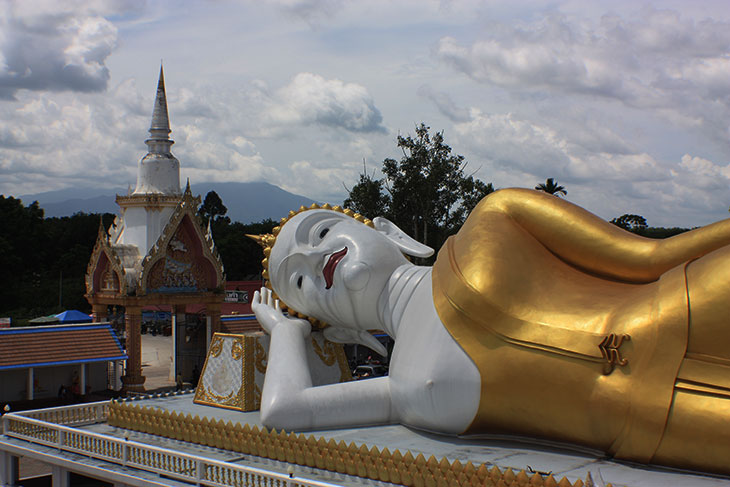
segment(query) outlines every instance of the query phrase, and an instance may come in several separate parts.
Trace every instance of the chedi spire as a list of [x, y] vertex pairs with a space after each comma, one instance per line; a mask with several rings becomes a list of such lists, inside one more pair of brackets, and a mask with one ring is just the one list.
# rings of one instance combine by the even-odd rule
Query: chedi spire
[[153, 112], [151, 124], [149, 131], [151, 136], [150, 140], [169, 140], [170, 128], [165, 89], [163, 68], [161, 64], [160, 70], [156, 96]]
[[151, 124], [149, 129], [150, 137], [145, 142], [148, 147], [148, 154], [139, 162], [137, 184], [133, 194], [148, 194], [152, 193], [173, 194], [180, 194], [179, 173], [179, 161], [171, 154], [171, 147], [174, 141], [169, 138], [170, 128], [166, 97], [163, 68], [161, 64]]

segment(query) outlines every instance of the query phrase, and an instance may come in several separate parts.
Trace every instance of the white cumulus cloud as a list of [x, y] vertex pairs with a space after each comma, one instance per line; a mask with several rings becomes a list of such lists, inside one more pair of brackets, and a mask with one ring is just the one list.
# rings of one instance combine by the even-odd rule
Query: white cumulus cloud
[[284, 125], [308, 125], [315, 124], [357, 132], [383, 132], [382, 116], [366, 88], [356, 83], [346, 83], [338, 79], [327, 79], [314, 73], [298, 73], [289, 84], [277, 91], [268, 114], [271, 122]]
[[117, 45], [118, 30], [105, 16], [134, 6], [124, 2], [90, 2], [74, 1], [64, 2], [46, 1], [20, 2], [1, 0], [0, 5], [0, 98], [13, 99], [19, 89], [37, 90], [93, 92], [106, 89], [110, 74], [105, 62]]
[[672, 112], [675, 122], [696, 126], [698, 119], [703, 130], [715, 132], [719, 139], [726, 135], [727, 119], [730, 113], [730, 22], [708, 20], [696, 21], [673, 11], [645, 8], [636, 16], [628, 19], [615, 15], [604, 15], [598, 23], [553, 12], [537, 20], [518, 22], [513, 25], [500, 24], [488, 31], [470, 45], [465, 45], [452, 37], [442, 37], [436, 48], [436, 56], [442, 61], [479, 82], [502, 87], [513, 93], [523, 92], [548, 94], [552, 96], [588, 96], [616, 100], [629, 107]]

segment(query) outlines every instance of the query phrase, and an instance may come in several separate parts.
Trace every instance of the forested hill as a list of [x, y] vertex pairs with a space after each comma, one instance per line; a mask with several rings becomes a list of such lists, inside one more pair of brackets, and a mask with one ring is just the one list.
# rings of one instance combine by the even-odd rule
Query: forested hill
[[[277, 186], [263, 182], [223, 182], [221, 183], [200, 183], [191, 185], [192, 194], [204, 196], [211, 191], [215, 191], [225, 203], [228, 209], [227, 215], [232, 221], [245, 223], [258, 222], [269, 218], [277, 220], [287, 214], [290, 210], [310, 205], [315, 201], [307, 197], [287, 192]], [[115, 194], [127, 194], [127, 188], [114, 188], [106, 190], [95, 188], [73, 188], [42, 193], [19, 196], [27, 204], [37, 200], [46, 217], [57, 217], [70, 216], [80, 211], [88, 213], [118, 213], [118, 208], [115, 202]], [[335, 204], [340, 202], [329, 202]]]

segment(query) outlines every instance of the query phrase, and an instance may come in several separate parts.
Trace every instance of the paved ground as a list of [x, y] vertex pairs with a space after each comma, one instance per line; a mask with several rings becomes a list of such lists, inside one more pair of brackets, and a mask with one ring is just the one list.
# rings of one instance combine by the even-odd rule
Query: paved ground
[[176, 387], [174, 377], [171, 373], [172, 359], [172, 337], [168, 336], [153, 336], [149, 334], [142, 334], [142, 370], [143, 374], [146, 378], [145, 385], [146, 390], [151, 391], [155, 391], [161, 389], [167, 389]]

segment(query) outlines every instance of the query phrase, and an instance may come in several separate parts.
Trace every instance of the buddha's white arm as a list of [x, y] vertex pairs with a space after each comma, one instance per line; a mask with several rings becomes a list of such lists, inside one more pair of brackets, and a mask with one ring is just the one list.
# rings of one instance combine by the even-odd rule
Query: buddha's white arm
[[255, 292], [252, 304], [252, 308], [260, 324], [271, 336], [267, 368], [261, 402], [261, 419], [265, 426], [290, 430], [300, 430], [390, 423], [395, 421], [392, 411], [388, 377], [313, 387], [306, 354], [305, 344], [311, 328], [307, 320], [285, 317], [268, 289], [262, 288], [261, 292]]

